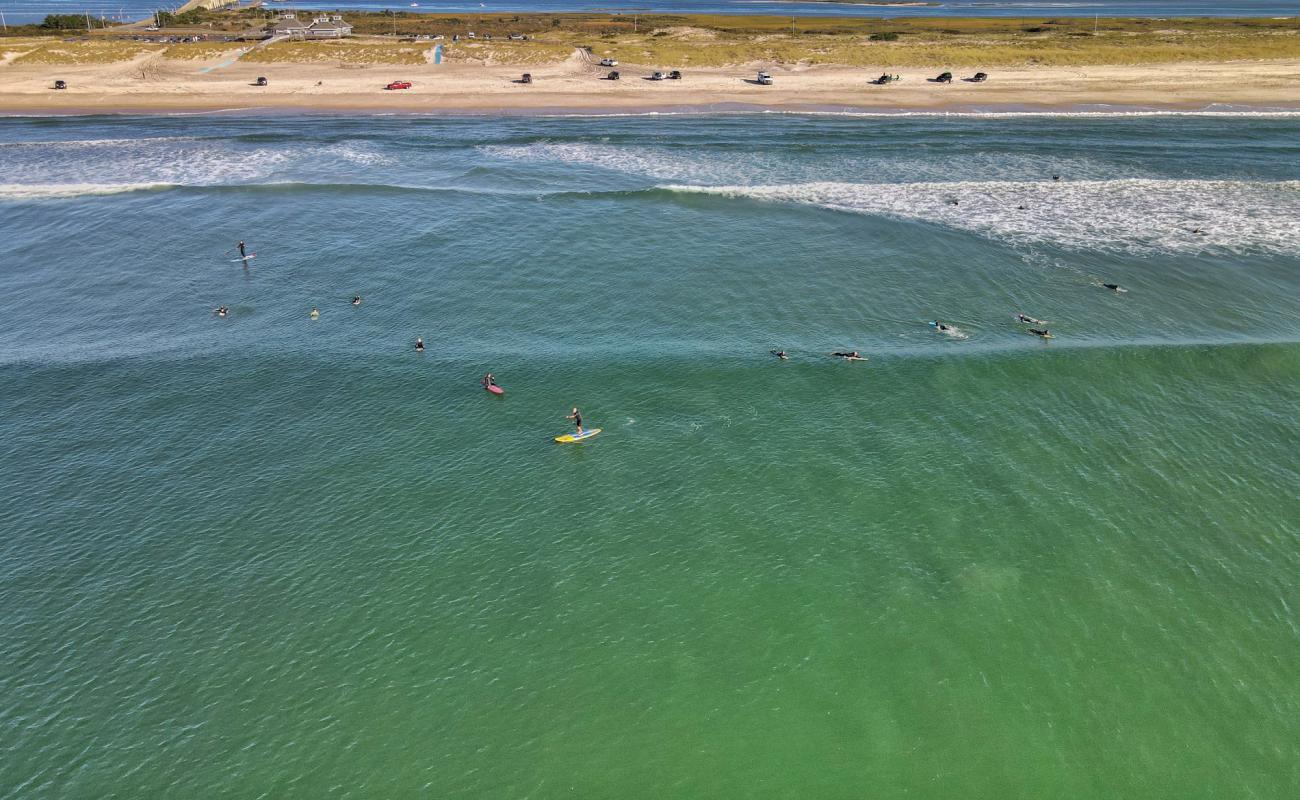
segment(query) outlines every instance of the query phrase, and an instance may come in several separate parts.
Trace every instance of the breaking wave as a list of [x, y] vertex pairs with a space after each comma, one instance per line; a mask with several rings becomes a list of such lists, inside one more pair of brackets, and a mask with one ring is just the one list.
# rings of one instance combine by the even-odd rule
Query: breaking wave
[[61, 184], [0, 184], [0, 201], [52, 199], [63, 199], [99, 195], [110, 195], [130, 192], [160, 190], [175, 188], [176, 184], [166, 183], [119, 183], [115, 184], [73, 183]]
[[1186, 180], [1122, 179], [1094, 181], [859, 183], [822, 182], [756, 186], [667, 185], [659, 188], [670, 192], [799, 204], [846, 212], [922, 221], [971, 232], [1013, 244], [1046, 244], [1070, 248], [1130, 252], [1199, 252], [1213, 247], [1235, 252], [1300, 253], [1300, 181], [1264, 182]]

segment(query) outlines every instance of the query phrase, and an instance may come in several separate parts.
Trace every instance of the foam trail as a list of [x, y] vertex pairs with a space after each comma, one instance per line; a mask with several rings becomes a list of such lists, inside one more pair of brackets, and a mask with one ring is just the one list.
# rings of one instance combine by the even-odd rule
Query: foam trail
[[926, 221], [1016, 244], [1048, 244], [1083, 250], [1107, 250], [1140, 254], [1151, 252], [1201, 252], [1210, 246], [1236, 252], [1300, 253], [1300, 181], [1266, 182], [1187, 180], [1123, 179], [1113, 180], [1057, 182], [996, 182], [984, 181], [877, 184], [825, 182], [754, 186], [662, 186], [667, 191], [810, 205], [839, 211]]
[[174, 188], [176, 184], [165, 183], [103, 184], [86, 184], [0, 184], [0, 201], [15, 201], [46, 199], [63, 199], [86, 196], [117, 194], [138, 191], [158, 190]]

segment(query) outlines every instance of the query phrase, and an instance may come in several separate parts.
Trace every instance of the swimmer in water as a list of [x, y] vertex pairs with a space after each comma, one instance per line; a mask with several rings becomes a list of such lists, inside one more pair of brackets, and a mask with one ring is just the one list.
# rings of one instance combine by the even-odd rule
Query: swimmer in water
[[314, 306], [310, 313], [310, 318], [314, 320], [319, 318], [320, 314], [319, 310]]
[[776, 357], [781, 360], [787, 360], [789, 355], [783, 350], [773, 350], [769, 352]]
[[228, 307], [224, 306], [219, 306], [215, 311], [216, 315], [223, 318], [227, 316], [229, 312]]
[[351, 301], [351, 305], [355, 307], [361, 305], [362, 301], [361, 296], [357, 295]]
[[1044, 328], [1043, 329], [1031, 328], [1027, 331], [1043, 339], [1053, 338], [1053, 336], [1048, 329]]
[[415, 350], [418, 352], [423, 352], [425, 348], [424, 343], [421, 337], [417, 337], [415, 344]]

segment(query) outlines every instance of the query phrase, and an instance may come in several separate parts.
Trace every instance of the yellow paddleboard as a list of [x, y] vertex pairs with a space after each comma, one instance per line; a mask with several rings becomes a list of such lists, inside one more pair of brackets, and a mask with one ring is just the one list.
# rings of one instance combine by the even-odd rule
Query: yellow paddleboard
[[569, 443], [581, 441], [591, 438], [603, 431], [599, 428], [586, 429], [581, 436], [570, 434], [555, 437], [554, 441], [558, 443]]

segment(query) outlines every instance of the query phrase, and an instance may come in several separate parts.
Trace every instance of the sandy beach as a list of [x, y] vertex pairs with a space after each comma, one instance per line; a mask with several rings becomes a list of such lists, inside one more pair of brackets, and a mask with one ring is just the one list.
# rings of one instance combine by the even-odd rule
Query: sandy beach
[[[686, 70], [683, 80], [649, 81], [652, 71], [669, 67], [622, 64], [618, 82], [604, 79], [609, 70], [595, 64], [580, 50], [561, 62], [527, 67], [472, 64], [364, 65], [333, 63], [248, 63], [238, 60], [172, 60], [150, 52], [125, 62], [80, 65], [0, 63], [0, 114], [137, 113], [236, 109], [392, 112], [573, 110], [577, 111], [695, 109], [735, 106], [792, 110], [818, 108], [883, 109], [1060, 108], [1105, 105], [1153, 109], [1195, 109], [1218, 104], [1249, 107], [1300, 108], [1300, 60], [1110, 66], [990, 68], [987, 83], [963, 82], [974, 70], [952, 70], [957, 80], [947, 85], [927, 80], [948, 68], [938, 63], [932, 70], [893, 69], [903, 80], [883, 87], [867, 83], [886, 68], [773, 66], [769, 64]], [[759, 68], [773, 73], [774, 85], [764, 86], [753, 80]], [[412, 81], [410, 90], [387, 91], [383, 87], [394, 79]], [[534, 77], [528, 86], [517, 81], [525, 69]], [[67, 90], [51, 89], [55, 79], [67, 81]], [[269, 86], [253, 85], [258, 76], [267, 77]]]

